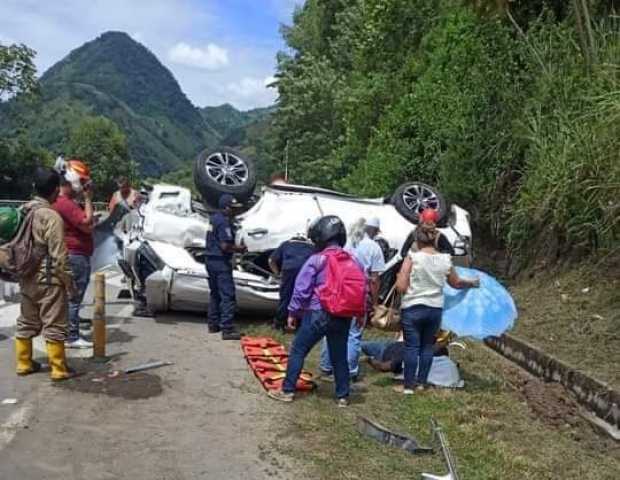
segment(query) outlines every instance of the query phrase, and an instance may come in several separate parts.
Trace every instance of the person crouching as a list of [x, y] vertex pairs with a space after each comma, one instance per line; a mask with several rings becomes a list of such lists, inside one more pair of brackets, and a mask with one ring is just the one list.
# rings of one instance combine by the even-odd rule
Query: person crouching
[[347, 359], [347, 343], [351, 317], [356, 315], [333, 315], [334, 309], [325, 299], [324, 292], [330, 289], [330, 283], [338, 274], [338, 263], [340, 261], [342, 277], [346, 276], [348, 282], [358, 279], [359, 293], [353, 300], [364, 306], [367, 280], [362, 268], [356, 260], [343, 250], [347, 236], [344, 224], [337, 216], [327, 215], [316, 220], [309, 228], [309, 238], [316, 245], [318, 252], [310, 257], [303, 266], [296, 280], [293, 294], [289, 306], [288, 325], [293, 329], [301, 321], [290, 349], [286, 374], [282, 389], [269, 391], [268, 395], [273, 399], [286, 402], [293, 401], [297, 381], [302, 370], [305, 358], [313, 347], [325, 336], [333, 366], [337, 403], [339, 407], [347, 407], [350, 386], [349, 369]]

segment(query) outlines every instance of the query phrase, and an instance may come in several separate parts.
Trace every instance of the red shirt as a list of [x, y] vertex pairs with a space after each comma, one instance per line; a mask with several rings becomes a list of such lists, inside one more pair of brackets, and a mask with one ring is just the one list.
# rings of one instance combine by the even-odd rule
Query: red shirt
[[65, 228], [65, 241], [67, 249], [71, 255], [80, 255], [91, 256], [94, 250], [93, 239], [92, 234], [81, 231], [78, 227], [83, 221], [86, 215], [84, 211], [75, 200], [65, 196], [59, 196], [53, 206], [63, 219]]

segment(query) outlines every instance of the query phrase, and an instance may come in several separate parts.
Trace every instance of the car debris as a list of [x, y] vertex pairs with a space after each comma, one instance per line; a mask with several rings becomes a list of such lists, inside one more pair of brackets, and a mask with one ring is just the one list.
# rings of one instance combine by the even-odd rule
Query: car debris
[[434, 418], [431, 418], [431, 429], [433, 437], [431, 443], [439, 442], [446, 465], [448, 469], [448, 474], [444, 475], [437, 475], [426, 473], [422, 473], [422, 480], [460, 480], [456, 466], [456, 462], [449, 447], [449, 444], [441, 426], [437, 422]]
[[[272, 315], [277, 307], [279, 296], [279, 284], [268, 269], [268, 256], [284, 241], [306, 231], [309, 223], [322, 214], [337, 214], [348, 226], [361, 218], [380, 217], [382, 224], [382, 240], [386, 245], [386, 251], [395, 257], [400, 254], [416, 224], [415, 219], [418, 211], [425, 206], [442, 208], [443, 222], [439, 229], [452, 247], [456, 264], [469, 264], [472, 253], [471, 246], [472, 236], [468, 212], [454, 204], [449, 206], [441, 199], [441, 195], [431, 187], [411, 181], [396, 197], [373, 198], [360, 198], [327, 189], [297, 185], [275, 185], [264, 187], [254, 202], [248, 204], [248, 210], [236, 216], [235, 221], [238, 226], [236, 243], [246, 245], [248, 252], [236, 258], [233, 276], [236, 289], [238, 310], [242, 313]], [[193, 200], [189, 189], [173, 185], [154, 185], [148, 195], [148, 199], [138, 210], [138, 221], [127, 231], [114, 230], [122, 245], [120, 266], [127, 279], [133, 298], [143, 301], [151, 312], [180, 311], [205, 311], [209, 296], [208, 283], [204, 263], [206, 233], [210, 225], [208, 215], [209, 207]], [[210, 155], [204, 158], [229, 158], [225, 156]], [[221, 186], [225, 190], [233, 186]]]
[[125, 374], [129, 374], [139, 372], [146, 370], [157, 368], [165, 366], [173, 365], [173, 362], [161, 361], [154, 362], [148, 363], [128, 368], [123, 371]]
[[363, 416], [358, 416], [357, 426], [359, 432], [382, 443], [399, 448], [413, 454], [428, 454], [434, 452], [433, 448], [421, 446], [416, 439], [405, 434], [394, 432], [379, 424]]

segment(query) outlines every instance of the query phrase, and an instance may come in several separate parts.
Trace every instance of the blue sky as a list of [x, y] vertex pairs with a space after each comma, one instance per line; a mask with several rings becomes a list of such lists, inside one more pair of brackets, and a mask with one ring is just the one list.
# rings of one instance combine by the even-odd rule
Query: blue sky
[[266, 87], [274, 73], [276, 52], [285, 47], [278, 31], [281, 24], [290, 24], [295, 5], [303, 4], [303, 0], [27, 0], [0, 0], [0, 43], [24, 43], [37, 51], [36, 64], [40, 74], [75, 48], [109, 30], [125, 31], [156, 54], [162, 63], [170, 69], [191, 101], [197, 106], [216, 105], [228, 102], [242, 110], [272, 104], [278, 93]]

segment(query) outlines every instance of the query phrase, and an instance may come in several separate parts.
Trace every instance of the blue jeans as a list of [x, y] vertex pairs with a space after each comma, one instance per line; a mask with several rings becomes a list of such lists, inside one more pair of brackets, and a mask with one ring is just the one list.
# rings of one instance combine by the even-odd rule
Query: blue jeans
[[90, 257], [83, 255], [69, 255], [69, 264], [72, 271], [73, 277], [77, 290], [76, 297], [69, 300], [68, 317], [68, 325], [69, 329], [68, 342], [79, 340], [79, 310], [89, 283], [91, 270], [90, 261]]
[[[356, 377], [359, 373], [359, 359], [361, 351], [361, 347], [363, 331], [363, 327], [360, 328], [357, 324], [357, 320], [353, 319], [349, 330], [347, 345], [347, 357], [349, 368], [350, 377]], [[331, 373], [333, 369], [328, 348], [326, 341], [323, 341], [321, 346], [320, 363], [320, 369], [326, 373]]]
[[420, 305], [416, 305], [403, 309], [401, 315], [401, 322], [403, 330], [405, 346], [404, 359], [404, 386], [411, 389], [417, 384], [426, 384], [433, 359], [433, 349], [436, 334], [441, 324], [442, 309]]
[[208, 324], [212, 327], [218, 327], [223, 331], [231, 331], [233, 328], [233, 322], [236, 306], [235, 288], [232, 271], [232, 266], [230, 262], [222, 259], [215, 259], [207, 258], [206, 263], [210, 293], [210, 297], [208, 307]]
[[379, 361], [383, 361], [383, 355], [389, 342], [383, 341], [362, 341], [361, 344], [361, 350], [366, 356], [370, 357]]
[[347, 359], [347, 343], [350, 321], [345, 319], [335, 318], [320, 310], [308, 312], [304, 317], [292, 343], [289, 354], [286, 376], [282, 390], [289, 393], [295, 391], [297, 381], [302, 370], [305, 358], [310, 351], [322, 338], [326, 337], [328, 348], [334, 363], [335, 391], [337, 398], [346, 398], [349, 394], [349, 373]]

